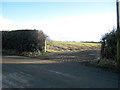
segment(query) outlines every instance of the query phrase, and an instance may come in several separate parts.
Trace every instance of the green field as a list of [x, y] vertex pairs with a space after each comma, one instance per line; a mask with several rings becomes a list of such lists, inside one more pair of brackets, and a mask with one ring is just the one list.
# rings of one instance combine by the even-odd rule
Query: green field
[[47, 52], [75, 52], [79, 51], [92, 50], [100, 50], [101, 44], [99, 43], [90, 43], [76, 42], [70, 42], [56, 41], [47, 41], [47, 45], [46, 49], [47, 47]]

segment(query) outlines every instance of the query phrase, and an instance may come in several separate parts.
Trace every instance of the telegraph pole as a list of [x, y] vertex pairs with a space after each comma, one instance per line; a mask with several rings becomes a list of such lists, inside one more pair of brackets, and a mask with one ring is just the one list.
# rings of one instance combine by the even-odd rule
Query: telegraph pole
[[117, 34], [118, 32], [117, 39], [117, 65], [120, 70], [120, 1], [118, 0], [116, 0], [117, 13]]

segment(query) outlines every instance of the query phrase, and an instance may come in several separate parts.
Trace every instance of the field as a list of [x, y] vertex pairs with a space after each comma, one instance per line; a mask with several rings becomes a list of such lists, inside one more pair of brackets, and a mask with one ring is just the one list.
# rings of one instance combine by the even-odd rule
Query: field
[[100, 50], [100, 48], [101, 44], [99, 43], [90, 43], [76, 42], [70, 42], [56, 41], [47, 41], [47, 52], [76, 52], [88, 50]]
[[[99, 43], [91, 43], [75, 42], [71, 42], [55, 41], [47, 41], [46, 44], [46, 51], [45, 53], [35, 52], [34, 53], [30, 52], [25, 55], [25, 56], [28, 55], [26, 56], [31, 57], [35, 58], [34, 57], [46, 60], [51, 60], [57, 62], [83, 62], [83, 64], [87, 64], [85, 63], [88, 62], [89, 62], [100, 57], [100, 52], [101, 44]], [[90, 63], [87, 63], [88, 64]]]
[[66, 62], [70, 61], [75, 62], [91, 61], [92, 60], [100, 57], [100, 50], [101, 44], [99, 43], [91, 43], [75, 42], [71, 42], [55, 41], [47, 41], [46, 44], [46, 51], [45, 53], [35, 52], [30, 52], [25, 55], [25, 56], [32, 57], [41, 58], [47, 60], [54, 60], [58, 62], [60, 61], [61, 62]]
[[[47, 52], [42, 54], [40, 53], [34, 53], [28, 54], [28, 56], [33, 57], [45, 58], [46, 60], [49, 59], [55, 60], [59, 62], [59, 61], [62, 62], [66, 62], [70, 61], [75, 62], [82, 62], [82, 64], [96, 66], [96, 67], [109, 68], [116, 68], [116, 64], [117, 65], [115, 61], [107, 60], [108, 59], [103, 59], [100, 60], [100, 51], [101, 47], [101, 43], [95, 43], [79, 42], [72, 42], [56, 41], [47, 41], [46, 51]], [[99, 59], [100, 61], [100, 62], [99, 63]]]

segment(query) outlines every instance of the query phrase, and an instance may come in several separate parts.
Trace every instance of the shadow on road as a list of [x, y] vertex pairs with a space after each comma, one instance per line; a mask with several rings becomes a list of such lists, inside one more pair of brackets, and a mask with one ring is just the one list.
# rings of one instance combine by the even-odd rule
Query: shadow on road
[[44, 64], [49, 63], [47, 64], [52, 63], [56, 63], [71, 62], [84, 62], [92, 60], [98, 57], [99, 57], [99, 51], [95, 50], [90, 50], [86, 51], [75, 52], [65, 53], [61, 53], [53, 55], [41, 56], [32, 58], [23, 56], [6, 55], [5, 55], [1, 58], [3, 58], [3, 64], [7, 63], [12, 64], [12, 63], [16, 64], [20, 63], [18, 64], [34, 64], [32, 63], [37, 64]]

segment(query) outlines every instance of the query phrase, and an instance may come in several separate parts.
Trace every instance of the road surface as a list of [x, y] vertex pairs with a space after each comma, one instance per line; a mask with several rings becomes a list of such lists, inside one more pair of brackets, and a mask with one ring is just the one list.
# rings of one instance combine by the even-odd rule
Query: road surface
[[[2, 82], [3, 88], [117, 88], [119, 87], [118, 83], [119, 79], [119, 76], [117, 72], [108, 71], [103, 69], [93, 67], [89, 66], [82, 65], [79, 61], [79, 64], [78, 61], [73, 61], [67, 58], [66, 62], [65, 59], [65, 55], [63, 59], [54, 57], [54, 59], [49, 57], [43, 58], [31, 58], [20, 56], [3, 56], [3, 63], [2, 67], [3, 71], [3, 78]], [[73, 58], [72, 55], [71, 58]]]

